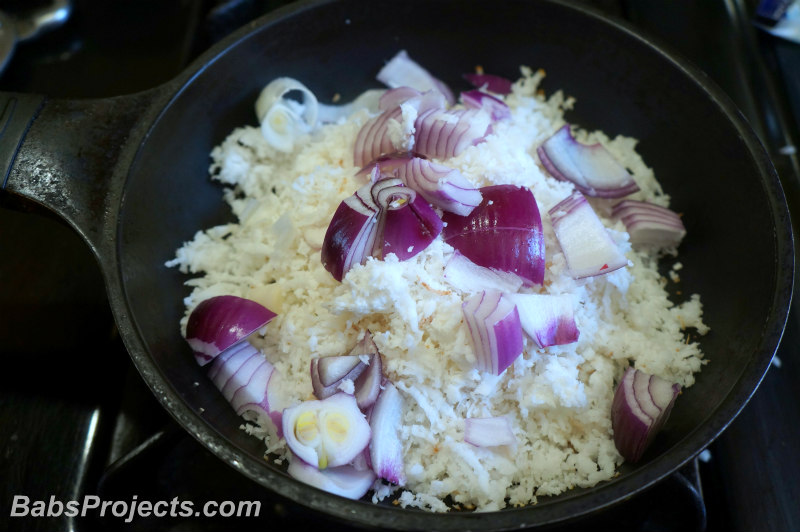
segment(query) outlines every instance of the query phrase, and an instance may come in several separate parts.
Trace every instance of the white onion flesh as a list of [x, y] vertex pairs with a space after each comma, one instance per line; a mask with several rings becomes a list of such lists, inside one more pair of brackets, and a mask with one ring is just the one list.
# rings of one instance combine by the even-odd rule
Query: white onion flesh
[[292, 477], [311, 486], [336, 495], [355, 500], [359, 499], [367, 493], [377, 478], [371, 469], [359, 469], [349, 465], [328, 468], [321, 470], [292, 455], [286, 472]]
[[555, 234], [565, 256], [570, 273], [576, 279], [609, 273], [628, 265], [628, 260], [611, 238], [602, 222], [581, 193], [576, 191], [553, 207], [549, 212]]
[[400, 486], [406, 485], [406, 476], [404, 471], [403, 450], [403, 445], [397, 433], [402, 422], [403, 399], [396, 387], [390, 383], [386, 382], [370, 415], [370, 425], [372, 432], [372, 438], [369, 446], [370, 452], [370, 461], [373, 471], [381, 478]]
[[453, 286], [466, 293], [472, 293], [484, 291], [495, 291], [509, 294], [517, 292], [524, 284], [523, 280], [516, 274], [477, 265], [457, 250], [456, 250], [446, 264], [444, 271], [444, 279]]
[[521, 326], [525, 332], [540, 348], [544, 348], [555, 345], [563, 345], [575, 342], [579, 339], [579, 331], [575, 322], [572, 297], [566, 294], [561, 295], [512, 293], [506, 295], [516, 306], [519, 313]]
[[479, 447], [515, 446], [517, 442], [510, 422], [508, 418], [504, 416], [481, 418], [469, 418], [465, 419], [465, 428], [464, 441], [472, 445]]
[[382, 82], [390, 88], [396, 88], [405, 86], [413, 88], [421, 92], [436, 90], [442, 93], [452, 106], [455, 100], [452, 92], [446, 84], [432, 75], [423, 67], [411, 58], [406, 50], [402, 50], [387, 62], [377, 75], [377, 80]]

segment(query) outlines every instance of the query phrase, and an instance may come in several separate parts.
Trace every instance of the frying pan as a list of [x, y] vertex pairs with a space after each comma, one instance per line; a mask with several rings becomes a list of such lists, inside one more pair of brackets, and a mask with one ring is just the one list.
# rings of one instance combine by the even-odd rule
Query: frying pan
[[[396, 3], [346, 0], [296, 3], [255, 21], [216, 45], [170, 83], [142, 93], [100, 100], [55, 100], [24, 94], [2, 94], [0, 161], [4, 168], [3, 204], [55, 213], [84, 237], [99, 261], [118, 328], [138, 371], [166, 410], [189, 432], [216, 455], [244, 475], [316, 511], [357, 525], [401, 529], [450, 530], [496, 530], [550, 524], [604, 509], [651, 486], [696, 456], [731, 422], [757, 388], [780, 341], [791, 297], [794, 254], [789, 216], [778, 178], [762, 146], [728, 98], [701, 72], [622, 24], [580, 5], [549, 1], [466, 2], [462, 0], [408, 0]], [[689, 234], [680, 247], [681, 293], [671, 294], [676, 302], [694, 293], [701, 294], [711, 332], [699, 339], [708, 361], [695, 384], [682, 394], [666, 427], [638, 465], [622, 465], [619, 477], [590, 489], [576, 489], [529, 506], [490, 513], [459, 512], [436, 514], [339, 498], [297, 482], [262, 459], [263, 443], [239, 430], [241, 422], [195, 362], [179, 331], [186, 276], [163, 265], [197, 230], [232, 220], [219, 187], [208, 179], [209, 153], [235, 126], [255, 123], [253, 104], [260, 89], [277, 75], [299, 78], [324, 102], [338, 93], [345, 102], [368, 88], [380, 87], [373, 75], [401, 48], [454, 88], [464, 87], [460, 75], [481, 64], [489, 72], [516, 78], [521, 64], [546, 70], [545, 92], [561, 89], [578, 100], [567, 119], [584, 127], [640, 138], [638, 149], [673, 199], [673, 208], [681, 213]]]

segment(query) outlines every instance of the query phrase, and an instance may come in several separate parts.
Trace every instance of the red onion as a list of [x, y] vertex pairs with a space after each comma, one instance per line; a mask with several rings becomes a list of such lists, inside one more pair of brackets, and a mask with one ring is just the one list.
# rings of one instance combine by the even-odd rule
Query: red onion
[[290, 476], [307, 484], [327, 492], [347, 498], [357, 500], [364, 496], [377, 478], [371, 469], [359, 469], [349, 465], [328, 468], [321, 470], [294, 456], [291, 456], [287, 472]]
[[569, 125], [565, 125], [539, 147], [537, 152], [542, 163], [550, 174], [557, 179], [572, 182], [577, 189], [588, 196], [610, 198], [619, 198], [638, 191], [639, 187], [625, 168], [599, 143], [592, 145], [586, 145], [579, 142], [572, 136]]
[[377, 75], [377, 79], [391, 88], [407, 86], [422, 92], [434, 89], [442, 93], [446, 98], [449, 104], [453, 104], [455, 100], [452, 92], [446, 84], [433, 76], [424, 68], [412, 59], [405, 50], [401, 50], [390, 60], [384, 66]]
[[[379, 99], [378, 108], [382, 111], [394, 109], [398, 107], [403, 103], [413, 98], [418, 97], [423, 93], [411, 87], [405, 86], [399, 87], [387, 90]], [[446, 105], [446, 101], [442, 106]]]
[[613, 207], [612, 214], [623, 222], [630, 236], [630, 240], [633, 245], [650, 245], [662, 248], [673, 248], [678, 246], [686, 234], [686, 230], [679, 215], [667, 208], [647, 202], [632, 200], [624, 200]]
[[555, 233], [566, 259], [571, 274], [575, 279], [608, 273], [617, 269], [627, 266], [628, 262], [609, 235], [605, 227], [585, 198], [580, 192], [576, 191], [556, 205], [549, 212]]
[[615, 393], [611, 409], [612, 426], [616, 448], [625, 459], [631, 462], [637, 462], [668, 418], [675, 401], [680, 391], [680, 386], [655, 375], [651, 375], [631, 367], [627, 368]]
[[575, 342], [579, 339], [579, 332], [574, 319], [574, 311], [571, 297], [567, 295], [533, 294], [507, 294], [506, 296], [515, 304], [519, 313], [521, 325], [526, 334], [541, 348], [557, 345], [563, 345]]
[[210, 368], [208, 376], [239, 416], [248, 411], [254, 411], [260, 414], [265, 419], [269, 419], [274, 423], [280, 438], [281, 434], [281, 412], [277, 404], [271, 383], [272, 379], [275, 375], [275, 368], [264, 356], [260, 351], [247, 342], [241, 342], [215, 359]]
[[284, 410], [282, 418], [283, 434], [290, 449], [298, 458], [321, 469], [348, 464], [369, 445], [371, 433], [369, 424], [357, 405], [355, 397], [345, 393], [339, 393], [322, 400], [310, 400]]
[[444, 277], [450, 284], [464, 292], [475, 292], [489, 290], [507, 293], [517, 292], [523, 286], [523, 280], [518, 276], [514, 274], [480, 266], [474, 263], [462, 254], [456, 250], [445, 266]]
[[339, 282], [352, 266], [364, 263], [369, 256], [382, 260], [388, 253], [395, 253], [399, 260], [407, 260], [424, 250], [441, 232], [442, 222], [432, 208], [412, 189], [403, 185], [399, 179], [385, 179], [365, 185], [339, 205], [326, 232], [321, 251], [321, 258], [324, 266]]
[[469, 73], [462, 76], [475, 87], [479, 89], [484, 89], [494, 93], [504, 95], [512, 93], [512, 82], [508, 79], [495, 75], [479, 73]]
[[464, 439], [466, 442], [478, 447], [488, 447], [508, 445], [512, 446], [516, 445], [516, 439], [510, 422], [508, 418], [504, 416], [484, 418], [469, 418], [465, 419], [465, 432]]
[[476, 264], [489, 268], [512, 273], [522, 278], [526, 284], [542, 284], [544, 278], [545, 258], [544, 238], [540, 214], [532, 192], [526, 188], [509, 185], [496, 185], [479, 189], [483, 197], [482, 202], [467, 217], [444, 213], [442, 220], [447, 224], [443, 230], [443, 239]]
[[[435, 207], [463, 216], [469, 214], [480, 202], [482, 198], [480, 191], [476, 188], [457, 170], [428, 160], [411, 153], [403, 152], [384, 156], [373, 162], [379, 170], [372, 175], [378, 179], [385, 177], [394, 177], [400, 179], [405, 185], [414, 190]], [[359, 172], [364, 172], [369, 165]]]
[[481, 143], [490, 131], [491, 117], [489, 113], [482, 109], [465, 109], [453, 110], [431, 109], [424, 112], [420, 112], [414, 124], [415, 132], [414, 150], [430, 158], [447, 159], [456, 156], [469, 147]]
[[470, 333], [470, 339], [476, 358], [476, 366], [478, 370], [499, 375], [522, 353], [523, 345], [522, 329], [516, 305], [501, 293], [493, 291], [483, 291], [469, 298], [462, 305], [463, 314]]
[[507, 119], [511, 117], [511, 110], [503, 101], [493, 96], [479, 90], [472, 90], [461, 93], [461, 99], [466, 108], [481, 109], [486, 111], [490, 114], [492, 121]]
[[392, 383], [386, 382], [370, 415], [370, 425], [372, 432], [372, 438], [369, 446], [371, 467], [379, 477], [402, 487], [406, 481], [403, 459], [403, 446], [398, 436], [398, 427], [402, 424], [403, 398]]
[[333, 356], [311, 359], [311, 379], [314, 396], [318, 399], [324, 399], [339, 392], [341, 383], [346, 379], [351, 380], [354, 385], [354, 392], [359, 408], [363, 411], [373, 405], [380, 391], [380, 382], [382, 378], [382, 359], [369, 331], [366, 332], [364, 336], [348, 355]]
[[186, 329], [186, 339], [193, 351], [198, 364], [202, 366], [208, 363], [224, 351], [235, 345], [266, 325], [276, 314], [255, 301], [231, 295], [211, 297], [199, 303], [190, 314]]

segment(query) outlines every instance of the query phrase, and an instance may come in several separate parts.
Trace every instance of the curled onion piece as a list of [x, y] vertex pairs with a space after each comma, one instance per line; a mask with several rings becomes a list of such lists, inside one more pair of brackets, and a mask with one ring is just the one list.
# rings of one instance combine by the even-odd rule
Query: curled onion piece
[[324, 491], [350, 499], [357, 500], [364, 496], [376, 480], [376, 476], [371, 469], [361, 469], [348, 465], [327, 468], [322, 470], [308, 464], [294, 455], [290, 455], [289, 464], [287, 472], [293, 478]]
[[401, 50], [390, 60], [384, 66], [377, 75], [377, 80], [392, 88], [407, 86], [415, 89], [421, 92], [425, 92], [432, 89], [441, 92], [451, 106], [455, 101], [452, 91], [446, 84], [432, 75], [409, 56], [406, 50]]
[[489, 132], [492, 120], [490, 114], [483, 109], [460, 109], [452, 110], [430, 109], [424, 112], [420, 112], [414, 124], [415, 131], [414, 138], [414, 150], [430, 158], [447, 159], [458, 155], [466, 149], [483, 141]]
[[446, 224], [442, 232], [443, 239], [479, 266], [512, 273], [523, 279], [526, 284], [542, 284], [544, 278], [545, 258], [544, 235], [538, 206], [530, 189], [511, 185], [496, 185], [479, 189], [482, 195], [482, 202], [467, 216], [459, 216], [445, 212], [442, 219]]
[[667, 420], [681, 387], [655, 375], [651, 375], [630, 367], [627, 368], [615, 393], [611, 409], [612, 426], [616, 448], [625, 459], [631, 462], [637, 462]]
[[550, 174], [557, 179], [572, 182], [577, 189], [588, 196], [608, 198], [619, 198], [638, 191], [639, 187], [628, 172], [608, 151], [602, 144], [586, 145], [579, 142], [573, 137], [568, 123], [544, 142], [537, 150], [540, 160]]
[[345, 393], [339, 393], [322, 400], [310, 400], [284, 410], [282, 418], [283, 434], [290, 449], [297, 457], [319, 469], [344, 465], [349, 463], [369, 445], [371, 434], [370, 427], [362, 412], [358, 408], [355, 397]]
[[370, 463], [377, 476], [402, 487], [406, 482], [403, 457], [403, 446], [398, 435], [398, 429], [402, 423], [403, 398], [393, 384], [386, 382], [370, 415], [370, 425], [372, 432], [372, 438], [369, 446], [370, 454]]
[[[470, 213], [480, 202], [482, 198], [480, 191], [467, 180], [460, 171], [441, 164], [430, 161], [413, 153], [401, 152], [384, 156], [371, 163], [378, 171], [373, 173], [373, 180], [385, 177], [394, 177], [400, 179], [404, 184], [418, 193], [432, 205], [445, 211], [464, 216]], [[363, 173], [368, 166], [363, 169], [358, 173]]]
[[275, 385], [272, 381], [276, 374], [275, 368], [263, 355], [260, 351], [247, 342], [242, 342], [215, 359], [209, 371], [209, 377], [239, 416], [248, 411], [254, 411], [261, 415], [263, 419], [272, 421], [280, 438], [281, 434], [281, 410]]
[[523, 286], [523, 280], [515, 274], [477, 265], [462, 254], [457, 249], [445, 265], [444, 277], [450, 284], [464, 292], [470, 293], [489, 290], [507, 293], [517, 292]]
[[344, 104], [335, 105], [318, 103], [318, 121], [321, 123], [334, 123], [360, 110], [365, 109], [372, 113], [377, 112], [384, 95], [387, 91], [380, 89], [371, 89], [362, 93], [352, 101]]
[[501, 100], [491, 95], [479, 90], [466, 91], [461, 93], [461, 99], [466, 108], [483, 109], [489, 113], [492, 121], [503, 120], [511, 117], [511, 111], [507, 104]]
[[194, 308], [189, 317], [186, 328], [186, 339], [193, 351], [197, 363], [202, 366], [210, 362], [221, 353], [235, 345], [263, 327], [277, 315], [272, 311], [252, 300], [230, 295], [212, 297], [201, 302]]
[[466, 418], [464, 440], [472, 445], [479, 447], [510, 446], [515, 446], [517, 442], [510, 422], [508, 418], [504, 416], [496, 416], [498, 417], [480, 418]]
[[354, 392], [359, 408], [363, 411], [373, 405], [380, 391], [380, 382], [382, 378], [382, 359], [369, 331], [366, 331], [365, 335], [347, 355], [322, 357], [311, 360], [311, 379], [314, 396], [318, 399], [324, 399], [340, 392], [340, 386], [344, 380], [351, 380], [354, 385]]
[[496, 94], [506, 95], [512, 93], [512, 81], [506, 78], [496, 75], [481, 73], [468, 73], [463, 75], [464, 78], [475, 87], [479, 89], [484, 89]]
[[476, 358], [476, 368], [480, 371], [488, 372], [499, 376], [522, 353], [523, 345], [522, 329], [517, 309], [513, 302], [502, 293], [494, 291], [482, 291], [468, 298], [462, 305], [462, 310], [470, 335], [470, 339]]
[[630, 236], [630, 240], [633, 245], [650, 245], [662, 248], [672, 248], [678, 246], [687, 233], [680, 217], [677, 213], [667, 208], [647, 202], [632, 200], [624, 200], [613, 207], [612, 214], [623, 222]]
[[516, 294], [505, 294], [516, 306], [519, 313], [521, 325], [526, 334], [541, 348], [557, 345], [563, 345], [575, 342], [579, 339], [579, 331], [575, 322], [572, 299], [569, 295], [533, 294]]
[[[256, 115], [261, 125], [261, 131], [268, 143], [277, 150], [284, 152], [290, 152], [294, 147], [295, 138], [299, 135], [310, 131], [316, 126], [319, 106], [316, 97], [307, 87], [297, 80], [286, 77], [279, 77], [274, 80], [264, 87], [256, 101], [255, 106]], [[288, 97], [293, 94], [299, 94], [301, 101], [297, 101]]]
[[627, 266], [628, 262], [609, 235], [605, 227], [585, 198], [580, 192], [576, 191], [554, 206], [549, 212], [557, 239], [564, 253], [570, 273], [576, 279], [608, 273], [620, 268]]
[[388, 253], [395, 253], [399, 260], [407, 260], [422, 251], [438, 236], [442, 229], [442, 221], [428, 203], [412, 189], [403, 185], [399, 179], [391, 178], [366, 184], [339, 205], [327, 229], [320, 255], [324, 266], [339, 282], [355, 264], [363, 264], [369, 256], [382, 260]]

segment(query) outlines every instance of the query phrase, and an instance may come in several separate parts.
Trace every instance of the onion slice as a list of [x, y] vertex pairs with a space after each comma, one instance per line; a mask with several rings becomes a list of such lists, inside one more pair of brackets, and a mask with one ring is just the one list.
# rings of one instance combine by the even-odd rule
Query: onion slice
[[402, 50], [386, 63], [376, 76], [377, 80], [392, 88], [396, 88], [405, 86], [413, 88], [421, 92], [425, 92], [432, 89], [441, 92], [451, 106], [455, 101], [453, 94], [449, 87], [443, 82], [432, 75], [423, 67], [411, 58], [406, 50]]
[[444, 277], [446, 281], [463, 292], [470, 293], [489, 290], [507, 293], [517, 292], [523, 286], [523, 280], [515, 274], [477, 265], [462, 254], [457, 249], [446, 264], [444, 271]]
[[442, 231], [442, 221], [428, 203], [412, 189], [406, 186], [398, 179], [391, 178], [366, 184], [339, 205], [327, 229], [321, 252], [322, 265], [340, 282], [349, 269], [358, 264], [363, 264], [369, 256], [381, 260], [389, 253], [394, 253], [400, 261], [409, 259], [424, 250]]
[[331, 467], [321, 470], [307, 463], [293, 455], [290, 456], [287, 472], [291, 477], [321, 490], [353, 500], [359, 499], [367, 493], [377, 478], [371, 469], [359, 469], [350, 465]]
[[676, 399], [680, 392], [680, 386], [655, 375], [651, 375], [628, 366], [615, 393], [611, 409], [612, 426], [616, 448], [625, 459], [634, 463], [640, 460], [644, 452], [667, 420]]
[[[310, 132], [316, 125], [319, 106], [316, 97], [307, 87], [297, 80], [286, 77], [279, 77], [268, 84], [261, 92], [255, 103], [255, 112], [260, 124], [263, 136], [272, 147], [283, 152], [293, 151], [295, 139], [299, 134]], [[300, 101], [289, 98], [293, 94], [300, 95]]]
[[496, 416], [498, 417], [480, 418], [466, 418], [464, 440], [472, 445], [479, 447], [510, 446], [515, 446], [517, 442], [510, 422], [508, 418], [504, 416]]
[[560, 180], [572, 182], [577, 189], [588, 196], [608, 198], [618, 198], [637, 192], [639, 188], [631, 175], [608, 151], [602, 144], [586, 145], [579, 142], [574, 138], [567, 123], [537, 149], [540, 160], [548, 172], [554, 177]]
[[496, 75], [480, 73], [467, 73], [462, 76], [477, 89], [484, 89], [490, 92], [503, 95], [510, 94], [512, 91], [512, 81], [506, 78]]
[[572, 299], [569, 295], [533, 294], [505, 294], [515, 304], [519, 313], [521, 325], [526, 334], [541, 348], [557, 345], [563, 345], [575, 342], [579, 339], [579, 331], [575, 322]]
[[482, 195], [482, 202], [467, 216], [459, 216], [444, 212], [442, 219], [446, 224], [442, 232], [443, 239], [479, 266], [512, 273], [523, 279], [526, 285], [534, 284], [541, 285], [544, 279], [545, 259], [544, 237], [540, 213], [531, 189], [509, 185], [496, 185], [479, 189]]
[[191, 311], [186, 328], [186, 339], [193, 351], [197, 363], [202, 366], [207, 364], [223, 352], [245, 339], [271, 321], [277, 314], [254, 301], [231, 295], [212, 297], [201, 302]]
[[511, 117], [511, 111], [507, 104], [498, 98], [479, 90], [466, 91], [461, 93], [461, 99], [466, 108], [481, 109], [486, 111], [490, 114], [492, 121], [497, 121], [507, 119]]
[[405, 485], [406, 481], [403, 459], [403, 446], [398, 436], [398, 431], [402, 422], [403, 400], [402, 396], [393, 384], [386, 382], [370, 415], [370, 425], [372, 432], [372, 438], [369, 446], [371, 467], [379, 477], [400, 486]]
[[281, 437], [281, 409], [273, 380], [276, 376], [276, 370], [260, 351], [247, 342], [242, 342], [215, 359], [209, 370], [209, 377], [239, 416], [248, 411], [253, 411], [259, 414], [263, 420], [270, 420], [274, 424], [279, 437]]
[[347, 355], [331, 356], [312, 359], [311, 364], [311, 379], [314, 396], [318, 399], [324, 399], [338, 393], [343, 380], [349, 380], [353, 382], [354, 388], [353, 394], [356, 398], [359, 408], [364, 411], [374, 404], [380, 391], [380, 383], [382, 379], [382, 359], [369, 331], [366, 331], [364, 336]]
[[622, 221], [628, 231], [632, 245], [639, 246], [654, 246], [658, 248], [673, 248], [678, 246], [686, 234], [686, 230], [679, 215], [668, 208], [647, 202], [627, 199], [620, 202], [613, 207], [612, 215]]
[[550, 209], [549, 213], [555, 234], [565, 256], [571, 274], [575, 279], [605, 274], [626, 266], [628, 262], [609, 235], [605, 227], [585, 198], [580, 192], [576, 191]]
[[522, 353], [523, 345], [522, 329], [517, 308], [504, 294], [494, 291], [483, 291], [468, 298], [462, 305], [462, 310], [470, 335], [470, 339], [476, 358], [476, 368], [480, 371], [488, 372], [499, 376]]
[[283, 433], [290, 450], [302, 460], [321, 469], [348, 464], [369, 445], [371, 433], [369, 424], [358, 407], [354, 396], [344, 393], [339, 393], [322, 400], [310, 400], [284, 410], [282, 418]]
[[460, 154], [466, 149], [483, 141], [490, 131], [492, 119], [489, 113], [483, 109], [459, 109], [453, 110], [431, 109], [424, 112], [420, 112], [414, 124], [414, 150], [430, 158], [447, 159], [454, 157]]

